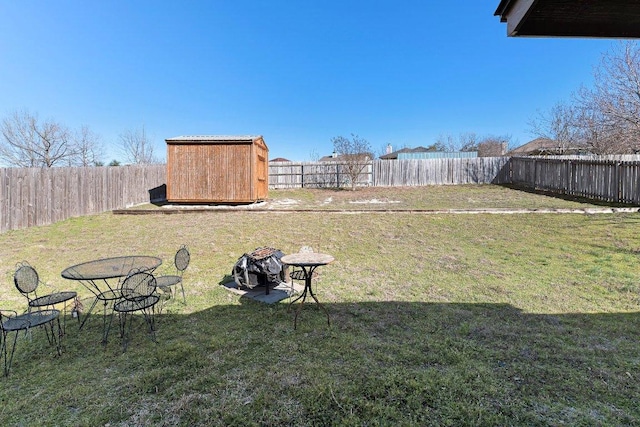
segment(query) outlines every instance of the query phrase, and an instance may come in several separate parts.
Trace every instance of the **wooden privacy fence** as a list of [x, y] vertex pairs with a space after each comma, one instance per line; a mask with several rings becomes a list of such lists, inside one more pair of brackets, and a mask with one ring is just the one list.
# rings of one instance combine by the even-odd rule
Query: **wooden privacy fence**
[[522, 157], [513, 157], [511, 163], [512, 183], [523, 187], [566, 195], [582, 197], [597, 200], [616, 203], [640, 204], [640, 161], [603, 160], [591, 159], [532, 158]]
[[[499, 184], [509, 182], [508, 157], [493, 157], [491, 158], [452, 158], [430, 159], [376, 160], [369, 162], [359, 176], [357, 182], [357, 186], [405, 186], [475, 184], [486, 184], [490, 183]], [[269, 181], [271, 189], [298, 188], [311, 188], [344, 187], [350, 185], [345, 163], [335, 162], [270, 162], [269, 167]]]
[[103, 212], [149, 201], [149, 191], [166, 183], [166, 165], [140, 165], [138, 166], [104, 167], [27, 168], [0, 168], [0, 232], [33, 226], [50, 224], [67, 218]]
[[373, 162], [373, 186], [410, 186], [433, 185], [492, 184], [502, 184], [509, 183], [509, 157], [491, 157], [489, 158], [458, 158], [424, 159], [386, 160], [377, 160]]
[[[377, 160], [370, 162], [358, 179], [357, 185], [391, 186], [449, 185], [466, 184], [515, 184], [528, 188], [616, 203], [640, 204], [640, 161], [620, 159], [613, 160], [566, 158], [497, 158]], [[165, 197], [166, 165], [140, 165], [117, 167], [64, 168], [0, 168], [0, 232], [38, 225], [45, 225], [72, 217], [98, 213], [146, 202], [152, 199], [160, 200]], [[269, 188], [333, 187], [349, 185], [348, 178], [338, 163], [332, 162], [282, 162], [269, 164]]]
[[[347, 171], [348, 164], [337, 162], [269, 162], [269, 188], [274, 189], [297, 188], [333, 188], [350, 186], [350, 177]], [[356, 186], [367, 186], [372, 185], [372, 169], [371, 162], [363, 165], [362, 173], [360, 173], [356, 182]]]

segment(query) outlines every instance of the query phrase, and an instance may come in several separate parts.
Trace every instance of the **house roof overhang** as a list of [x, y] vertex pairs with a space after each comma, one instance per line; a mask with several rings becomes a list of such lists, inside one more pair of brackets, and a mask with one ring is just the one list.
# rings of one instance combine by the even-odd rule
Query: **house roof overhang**
[[606, 38], [640, 38], [640, 1], [636, 0], [502, 0], [493, 15], [500, 17], [501, 22], [507, 23], [507, 35], [511, 37], [583, 37]]

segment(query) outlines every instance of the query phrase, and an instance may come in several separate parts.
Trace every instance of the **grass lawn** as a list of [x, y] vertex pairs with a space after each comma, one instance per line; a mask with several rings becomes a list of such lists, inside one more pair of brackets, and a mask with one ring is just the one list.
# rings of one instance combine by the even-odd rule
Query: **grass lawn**
[[[0, 308], [23, 309], [25, 301], [12, 284], [15, 263], [27, 259], [56, 290], [76, 290], [84, 297], [91, 296], [82, 286], [59, 277], [64, 267], [93, 259], [126, 254], [160, 255], [168, 265], [181, 243], [190, 248], [193, 260], [185, 275], [187, 305], [171, 300], [157, 321], [157, 343], [151, 342], [139, 318], [125, 353], [115, 332], [105, 347], [101, 344], [102, 320], [96, 312], [81, 331], [69, 318], [62, 357], [48, 346], [41, 330], [32, 331], [31, 338], [20, 336], [11, 375], [0, 378], [0, 425], [130, 426], [135, 425], [239, 425], [351, 426], [640, 425], [640, 330], [638, 268], [640, 248], [640, 214], [594, 214], [430, 215], [400, 212], [385, 214], [321, 212], [327, 200], [341, 209], [362, 209], [362, 205], [405, 206], [401, 209], [580, 208], [595, 206], [491, 186], [366, 189], [361, 191], [299, 190], [269, 192], [274, 205], [317, 206], [320, 212], [257, 212], [217, 211], [176, 215], [96, 215], [0, 234]], [[316, 293], [331, 315], [331, 327], [327, 327], [325, 314], [309, 303], [301, 313], [296, 331], [286, 300], [274, 306], [246, 300], [220, 286], [239, 256], [259, 246], [272, 246], [291, 254], [304, 244], [333, 255], [337, 261], [318, 270]]]

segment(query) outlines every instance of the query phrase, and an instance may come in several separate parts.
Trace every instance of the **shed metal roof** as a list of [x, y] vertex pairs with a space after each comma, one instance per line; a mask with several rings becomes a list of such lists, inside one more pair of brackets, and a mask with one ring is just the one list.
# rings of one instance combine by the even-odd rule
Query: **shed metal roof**
[[190, 136], [183, 136], [165, 139], [166, 145], [249, 145], [258, 144], [266, 146], [266, 144], [262, 136], [256, 135], [194, 135]]
[[263, 137], [259, 135], [191, 135], [189, 136], [181, 136], [170, 138], [164, 140], [168, 142], [187, 141], [191, 142], [218, 141], [245, 141], [250, 142]]

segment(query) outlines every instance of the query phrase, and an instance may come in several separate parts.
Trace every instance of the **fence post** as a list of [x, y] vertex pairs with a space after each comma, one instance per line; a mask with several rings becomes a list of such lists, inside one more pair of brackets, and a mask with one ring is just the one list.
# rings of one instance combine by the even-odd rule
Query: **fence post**
[[374, 160], [371, 160], [370, 164], [371, 166], [370, 184], [371, 186], [375, 186], [377, 181], [376, 173], [376, 169], [374, 166]]
[[572, 165], [572, 161], [573, 160], [569, 159], [566, 165], [566, 170], [565, 179], [566, 179], [564, 187], [565, 187], [565, 194], [573, 194], [572, 189], [571, 177]]
[[621, 175], [620, 171], [621, 167], [621, 162], [616, 162], [615, 165], [614, 173], [615, 185], [614, 194], [615, 200], [613, 200], [617, 203], [621, 203], [621, 197], [620, 190], [622, 187], [622, 185], [620, 181], [621, 179]]

